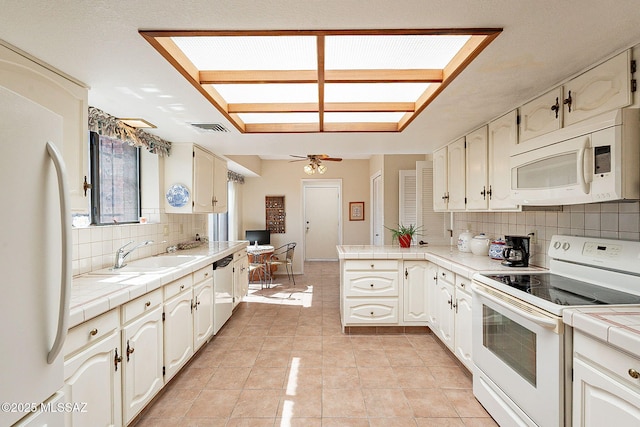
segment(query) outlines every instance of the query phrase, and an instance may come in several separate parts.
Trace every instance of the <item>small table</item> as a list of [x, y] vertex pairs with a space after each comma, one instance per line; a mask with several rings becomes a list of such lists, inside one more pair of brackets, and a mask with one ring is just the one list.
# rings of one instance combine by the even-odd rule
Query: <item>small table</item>
[[[270, 275], [277, 269], [277, 266], [273, 266], [273, 271], [267, 271], [266, 261], [269, 257], [274, 251], [274, 246], [270, 245], [248, 245], [247, 250], [249, 263], [258, 263], [265, 264], [264, 271]], [[255, 281], [260, 278], [256, 272], [256, 270], [251, 270], [249, 276], [249, 281]]]

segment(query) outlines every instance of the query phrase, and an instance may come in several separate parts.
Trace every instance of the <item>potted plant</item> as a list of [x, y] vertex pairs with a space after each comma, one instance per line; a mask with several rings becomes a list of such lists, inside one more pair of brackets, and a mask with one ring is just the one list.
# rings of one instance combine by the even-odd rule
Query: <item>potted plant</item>
[[413, 224], [407, 226], [399, 224], [397, 229], [390, 228], [385, 226], [388, 230], [392, 232], [393, 241], [398, 240], [400, 244], [400, 247], [409, 248], [414, 235], [419, 234], [419, 228]]

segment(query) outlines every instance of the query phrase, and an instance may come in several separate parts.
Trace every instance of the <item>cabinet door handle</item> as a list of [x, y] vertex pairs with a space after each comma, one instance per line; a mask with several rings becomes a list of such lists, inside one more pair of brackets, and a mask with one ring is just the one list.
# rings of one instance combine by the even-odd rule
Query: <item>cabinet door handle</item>
[[90, 336], [94, 336], [97, 335], [98, 331], [98, 330], [99, 329], [95, 328], [93, 329], [89, 332]]
[[405, 268], [405, 278], [408, 278], [408, 269]]
[[486, 186], [483, 186], [483, 190], [479, 193], [483, 196], [483, 200], [486, 200], [487, 191], [486, 190]]
[[453, 308], [452, 299], [449, 299], [447, 303], [449, 304], [451, 310]]
[[573, 99], [572, 98], [571, 91], [568, 92], [568, 96], [567, 98], [563, 100], [563, 104], [568, 106], [568, 112], [571, 112], [572, 104]]
[[559, 99], [557, 96], [556, 99], [555, 105], [553, 105], [551, 106], [551, 110], [555, 112], [555, 118], [558, 119], [559, 115], [560, 106], [559, 103]]
[[122, 362], [122, 357], [118, 355], [118, 350], [116, 347], [115, 349], [114, 366], [116, 373], [118, 369], [118, 364]]
[[129, 362], [130, 358], [129, 356], [134, 353], [135, 349], [130, 347], [129, 340], [127, 340], [127, 347], [126, 351], [127, 357], [127, 362]]
[[455, 312], [457, 315], [458, 311], [458, 301], [456, 298], [456, 302], [453, 306], [454, 309], [455, 307]]
[[632, 378], [636, 379], [640, 378], [640, 373], [634, 369], [632, 368], [631, 367], [628, 371], [628, 373]]
[[145, 303], [145, 307], [150, 307], [151, 303], [152, 302], [148, 301]]
[[489, 189], [487, 193], [489, 197], [490, 201], [491, 200], [492, 192], [492, 187], [490, 184]]

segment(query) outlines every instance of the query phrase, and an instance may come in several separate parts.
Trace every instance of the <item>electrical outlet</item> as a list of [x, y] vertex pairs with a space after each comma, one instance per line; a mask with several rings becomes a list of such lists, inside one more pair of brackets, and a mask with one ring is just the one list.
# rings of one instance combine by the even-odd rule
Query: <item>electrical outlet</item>
[[536, 229], [532, 230], [527, 234], [530, 236], [530, 243], [533, 245], [537, 244], [538, 238], [538, 234]]
[[163, 230], [163, 235], [165, 236], [169, 236], [169, 227], [168, 225], [164, 225]]

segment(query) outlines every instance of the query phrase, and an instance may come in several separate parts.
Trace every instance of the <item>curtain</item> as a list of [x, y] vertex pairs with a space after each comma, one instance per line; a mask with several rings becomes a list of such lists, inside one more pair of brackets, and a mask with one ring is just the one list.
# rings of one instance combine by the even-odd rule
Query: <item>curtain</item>
[[94, 107], [89, 107], [88, 123], [89, 131], [93, 131], [101, 135], [122, 140], [132, 146], [139, 147], [145, 147], [149, 152], [163, 156], [170, 156], [171, 142], [164, 140], [161, 138], [148, 133], [141, 129], [133, 128], [123, 123], [116, 118]]

